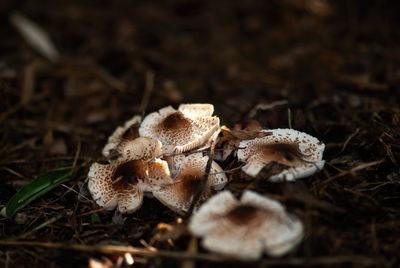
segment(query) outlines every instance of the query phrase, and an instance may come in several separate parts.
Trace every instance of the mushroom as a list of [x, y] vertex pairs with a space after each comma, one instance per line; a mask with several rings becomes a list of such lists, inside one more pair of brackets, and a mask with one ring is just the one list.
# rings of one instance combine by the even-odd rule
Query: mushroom
[[306, 177], [323, 168], [325, 162], [322, 158], [325, 145], [317, 139], [305, 133], [290, 129], [273, 129], [271, 130], [262, 130], [261, 133], [265, 133], [266, 136], [249, 140], [244, 140], [240, 142], [237, 154], [239, 161], [246, 163], [241, 169], [247, 174], [254, 177], [269, 163], [276, 163], [280, 164], [282, 168], [277, 173], [268, 178], [272, 181], [281, 181], [283, 180], [292, 181], [298, 178]]
[[136, 211], [141, 206], [143, 198], [143, 191], [149, 191], [156, 190], [163, 185], [172, 183], [167, 162], [159, 159], [148, 161], [137, 159], [122, 163], [110, 164], [105, 164], [93, 163], [90, 168], [88, 175], [89, 180], [88, 184], [88, 188], [93, 198], [99, 206], [103, 207], [108, 210], [111, 210], [118, 206], [118, 210], [122, 213], [128, 213]]
[[183, 158], [181, 157], [174, 159], [174, 163], [179, 166], [179, 172], [174, 180], [173, 184], [163, 186], [158, 190], [152, 192], [154, 197], [171, 209], [179, 213], [188, 212], [194, 197], [196, 194], [200, 194], [199, 200], [206, 200], [211, 194], [211, 189], [220, 190], [224, 187], [228, 180], [224, 172], [218, 164], [212, 161], [209, 177], [204, 182], [206, 166], [208, 161], [208, 157], [204, 156], [200, 153], [195, 153]]
[[138, 137], [139, 136], [138, 132], [138, 128], [141, 121], [141, 116], [135, 115], [134, 117], [124, 123], [124, 126], [119, 126], [112, 134], [108, 139], [108, 141], [104, 148], [103, 147], [102, 153], [106, 158], [110, 157], [110, 153], [112, 153], [123, 140], [130, 140]]
[[237, 258], [247, 260], [255, 260], [261, 257], [264, 250], [268, 255], [277, 257], [283, 255], [292, 249], [302, 240], [303, 234], [303, 226], [300, 220], [295, 216], [286, 212], [283, 206], [278, 202], [248, 190], [243, 193], [240, 202], [228, 191], [224, 191], [212, 197], [203, 204], [194, 214], [191, 218], [188, 227], [190, 232], [194, 235], [199, 237], [203, 237], [202, 243], [203, 247], [211, 251], [231, 255]]
[[162, 149], [164, 153], [181, 153], [202, 145], [210, 139], [215, 132], [219, 130], [219, 118], [210, 116], [213, 112], [213, 106], [210, 104], [182, 104], [177, 111], [170, 106], [165, 107], [146, 116], [140, 126], [139, 131], [140, 136], [148, 137], [160, 140], [162, 144]]

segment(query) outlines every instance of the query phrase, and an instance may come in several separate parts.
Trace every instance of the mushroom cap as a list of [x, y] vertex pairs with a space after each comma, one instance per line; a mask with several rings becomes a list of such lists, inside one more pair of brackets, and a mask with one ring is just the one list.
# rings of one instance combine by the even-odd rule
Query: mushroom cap
[[145, 137], [139, 137], [132, 140], [129, 139], [121, 141], [115, 149], [118, 156], [115, 162], [124, 162], [132, 160], [140, 159], [147, 160], [153, 159], [162, 155], [161, 145], [162, 146], [160, 141]]
[[172, 183], [169, 172], [167, 163], [159, 158], [152, 161], [132, 160], [124, 163], [114, 164], [105, 164], [93, 163], [90, 168], [88, 175], [89, 180], [88, 184], [88, 188], [93, 198], [99, 206], [106, 208], [107, 210], [111, 210], [118, 206], [120, 213], [128, 213], [136, 211], [142, 205], [143, 195], [143, 191], [149, 191], [157, 189], [165, 184]]
[[[173, 184], [163, 186], [158, 190], [153, 192], [153, 194], [158, 200], [171, 209], [179, 213], [187, 212], [190, 207], [194, 196], [201, 190], [200, 200], [205, 200], [211, 195], [211, 189], [220, 190], [224, 187], [228, 180], [222, 169], [221, 169], [217, 163], [212, 162], [210, 173], [206, 182], [203, 181], [205, 175], [205, 171], [208, 160], [208, 156], [204, 156], [200, 153], [195, 153], [183, 158], [180, 158], [181, 162], [176, 161], [180, 168], [179, 172]], [[205, 187], [202, 189], [199, 187]]]
[[145, 117], [139, 129], [140, 136], [148, 137], [160, 140], [162, 144], [162, 149], [164, 153], [178, 153], [187, 151], [201, 145], [208, 140], [219, 127], [219, 118], [211, 116], [213, 106], [209, 104], [185, 104], [180, 106], [180, 109], [176, 110], [170, 106], [165, 107], [156, 112], [151, 113]]
[[118, 210], [122, 213], [127, 213], [136, 211], [141, 206], [143, 198], [143, 193], [137, 186], [137, 182], [128, 183], [124, 178], [115, 177], [118, 167], [114, 165], [105, 165], [97, 163], [93, 163], [90, 168], [88, 175], [89, 180], [88, 185], [89, 190], [93, 198], [98, 205], [108, 210], [115, 209], [118, 205]]
[[180, 153], [180, 154], [173, 155], [171, 156], [167, 156], [163, 157], [163, 161], [164, 160], [168, 163], [169, 171], [170, 169], [171, 178], [175, 180], [175, 179], [178, 175], [182, 167], [182, 166], [185, 162], [186, 157], [184, 154]]
[[287, 213], [281, 204], [276, 201], [269, 199], [251, 191], [245, 191], [239, 203], [230, 192], [224, 191], [214, 196], [201, 206], [197, 212], [191, 217], [188, 228], [194, 235], [203, 237], [202, 245], [209, 250], [234, 256], [241, 259], [254, 260], [260, 258], [264, 250], [271, 256], [279, 256], [286, 253], [297, 245], [301, 240], [303, 236], [303, 225], [295, 216]]
[[211, 104], [203, 104], [197, 103], [195, 104], [181, 104], [178, 109], [179, 110], [185, 114], [189, 116], [197, 117], [200, 116], [208, 117], [212, 116], [212, 115], [214, 111], [214, 106]]
[[88, 188], [92, 196], [92, 197], [99, 206], [103, 207], [108, 210], [114, 209], [117, 205], [117, 193], [112, 185], [110, 180], [117, 166], [111, 165], [105, 165], [97, 163], [93, 163], [90, 167], [88, 174]]
[[[136, 115], [124, 123], [124, 125], [122, 126], [117, 127], [113, 133], [109, 136], [108, 141], [104, 148], [103, 147], [102, 153], [107, 159], [110, 155], [110, 151], [111, 152], [118, 147], [117, 146], [125, 139], [129, 139], [128, 140], [138, 137], [137, 129], [134, 128], [138, 128], [141, 121], [141, 116]], [[131, 129], [133, 130], [131, 131], [127, 131]]]
[[281, 181], [283, 180], [292, 181], [298, 178], [306, 177], [323, 168], [325, 162], [322, 158], [325, 145], [317, 139], [305, 133], [290, 129], [273, 129], [271, 130], [261, 130], [268, 135], [261, 138], [257, 138], [250, 140], [244, 140], [240, 142], [237, 154], [239, 161], [247, 163], [241, 168], [245, 173], [254, 177], [260, 172], [263, 167], [270, 163], [275, 162], [288, 167], [277, 174], [275, 174], [269, 178], [272, 181]]

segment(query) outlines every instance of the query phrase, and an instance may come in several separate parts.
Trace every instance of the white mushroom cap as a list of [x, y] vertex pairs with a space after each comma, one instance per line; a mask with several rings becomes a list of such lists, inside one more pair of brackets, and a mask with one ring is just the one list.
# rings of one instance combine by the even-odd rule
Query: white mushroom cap
[[230, 192], [224, 191], [214, 196], [201, 206], [197, 212], [191, 217], [188, 228], [194, 235], [203, 237], [202, 245], [208, 250], [226, 254], [242, 259], [253, 260], [260, 258], [264, 250], [271, 256], [279, 256], [286, 253], [297, 245], [301, 240], [303, 236], [303, 225], [294, 215], [288, 214], [280, 203], [250, 191], [245, 191], [239, 203]]
[[119, 144], [123, 141], [126, 136], [130, 137], [133, 134], [132, 138], [136, 138], [136, 137], [135, 133], [128, 133], [126, 132], [131, 128], [137, 126], [138, 128], [141, 121], [141, 116], [136, 115], [129, 120], [124, 123], [124, 126], [121, 126], [117, 127], [110, 137], [109, 136], [108, 141], [104, 148], [103, 147], [102, 153], [105, 157], [109, 157], [111, 151], [115, 150]]
[[198, 104], [184, 104], [186, 105], [181, 105], [182, 109], [176, 110], [170, 106], [161, 109], [157, 112], [151, 113], [145, 117], [139, 129], [140, 136], [148, 137], [160, 140], [162, 144], [162, 149], [164, 153], [178, 153], [187, 151], [201, 145], [208, 140], [219, 127], [219, 117], [211, 117], [209, 114], [213, 112], [212, 105]]
[[185, 162], [186, 157], [183, 153], [179, 153], [181, 154], [178, 154], [170, 156], [166, 156], [162, 159], [164, 160], [168, 163], [169, 171], [170, 169], [171, 178], [174, 179], [178, 176], [180, 169], [181, 171], [182, 166]]
[[248, 140], [244, 140], [240, 142], [237, 154], [239, 161], [247, 163], [241, 169], [249, 175], [255, 177], [262, 169], [266, 165], [272, 162], [275, 162], [288, 167], [279, 173], [268, 178], [272, 181], [284, 181], [282, 180], [292, 181], [298, 178], [306, 177], [323, 168], [325, 162], [322, 158], [325, 145], [317, 139], [305, 133], [290, 129], [273, 129], [271, 130], [263, 130], [260, 132], [268, 133], [265, 137]]
[[195, 104], [181, 104], [178, 109], [179, 110], [190, 117], [195, 117], [202, 116], [207, 117], [212, 116], [212, 115], [214, 111], [214, 106], [211, 104], [202, 104], [199, 103]]
[[117, 146], [115, 150], [118, 156], [115, 162], [124, 162], [132, 160], [139, 159], [148, 160], [153, 159], [162, 155], [161, 145], [162, 146], [160, 141], [145, 137], [139, 137], [132, 140], [124, 140]]
[[88, 174], [89, 181], [88, 182], [88, 188], [93, 198], [99, 206], [103, 207], [108, 210], [114, 209], [117, 205], [117, 194], [110, 180], [110, 179], [115, 171], [116, 166], [112, 165], [105, 165], [97, 163], [93, 163], [90, 168]]
[[93, 163], [90, 168], [88, 175], [89, 180], [88, 184], [88, 188], [93, 198], [99, 206], [103, 207], [109, 210], [115, 209], [116, 205], [121, 213], [128, 213], [136, 211], [142, 205], [143, 195], [143, 191], [149, 191], [157, 189], [165, 184], [172, 183], [169, 172], [167, 162], [157, 159], [156, 160], [147, 162], [143, 160], [133, 160], [120, 164], [109, 164], [105, 165], [97, 163]]
[[[228, 180], [222, 169], [221, 169], [217, 163], [213, 162], [212, 163], [208, 180], [204, 183], [203, 181], [208, 158], [200, 153], [192, 154], [182, 159], [182, 162], [178, 163], [180, 167], [178, 175], [174, 180], [175, 182], [170, 185], [166, 185], [159, 190], [153, 191], [153, 195], [165, 205], [178, 213], [187, 212], [191, 204], [194, 197], [198, 191], [202, 191], [201, 193], [200, 200], [206, 200], [211, 194], [211, 189], [220, 190], [224, 187]], [[205, 187], [202, 189], [198, 187]]]

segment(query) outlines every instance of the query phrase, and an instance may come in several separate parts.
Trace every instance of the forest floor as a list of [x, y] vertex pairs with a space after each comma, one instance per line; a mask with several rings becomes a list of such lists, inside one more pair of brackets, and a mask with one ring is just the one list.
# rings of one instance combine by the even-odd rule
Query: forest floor
[[[5, 206], [14, 193], [38, 175], [61, 166], [75, 164], [76, 176], [30, 204], [10, 219], [0, 218], [0, 267], [87, 267], [90, 261], [128, 268], [127, 258], [133, 255], [135, 266], [154, 267], [220, 267], [271, 266], [396, 267], [400, 266], [400, 35], [400, 3], [393, 1], [326, 1], [322, 0], [248, 1], [192, 1], [170, 0], [159, 3], [151, 1], [22, 1], [0, 2], [0, 208]], [[86, 175], [91, 163], [102, 160], [101, 151], [112, 131], [134, 115], [156, 111], [163, 106], [197, 102], [212, 103], [222, 124], [230, 127], [251, 117], [265, 128], [293, 128], [315, 136], [326, 144], [324, 170], [296, 182], [272, 183], [260, 177], [257, 183], [242, 179], [240, 173], [230, 174], [231, 182], [225, 187], [237, 194], [253, 182], [253, 190], [279, 200], [303, 221], [306, 233], [303, 242], [291, 254], [275, 259], [265, 256], [258, 262], [245, 263], [229, 260], [208, 252], [200, 246], [193, 252], [193, 240], [186, 230], [186, 218], [178, 215], [154, 200], [146, 197], [140, 210], [123, 218], [94, 204], [86, 189]], [[36, 23], [51, 37], [60, 55], [53, 63], [43, 56], [26, 41], [9, 20], [17, 11]], [[267, 109], [255, 109], [261, 105], [276, 103]], [[224, 169], [231, 163], [221, 163]]]

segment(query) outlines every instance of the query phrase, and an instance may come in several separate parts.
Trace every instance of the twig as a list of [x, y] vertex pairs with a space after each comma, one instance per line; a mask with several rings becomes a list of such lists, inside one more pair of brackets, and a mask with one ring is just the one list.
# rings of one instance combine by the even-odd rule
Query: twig
[[324, 181], [312, 187], [310, 190], [314, 190], [316, 188], [326, 184], [336, 179], [355, 172], [370, 167], [381, 164], [381, 163], [385, 161], [383, 159], [381, 160], [375, 161], [367, 163], [361, 164], [349, 170], [344, 171], [336, 175], [331, 177]]
[[[90, 252], [96, 252], [106, 254], [119, 254], [130, 253], [134, 255], [146, 257], [162, 257], [176, 259], [190, 259], [217, 262], [239, 262], [242, 260], [236, 260], [234, 256], [227, 256], [210, 253], [211, 254], [197, 253], [191, 253], [184, 251], [171, 251], [163, 250], [151, 251], [145, 248], [128, 246], [106, 245], [94, 245], [72, 244], [55, 243], [49, 242], [27, 241], [4, 240], [0, 240], [0, 245], [9, 246], [18, 246], [39, 247], [66, 250]], [[316, 264], [330, 264], [353, 263], [358, 263], [367, 265], [383, 263], [382, 259], [373, 258], [361, 255], [341, 255], [337, 256], [326, 256], [310, 258], [293, 258], [271, 259], [266, 259], [261, 261], [261, 264], [265, 266], [270, 265], [282, 265], [289, 264], [293, 265]], [[247, 262], [246, 263], [251, 264], [251, 262]]]
[[351, 139], [353, 139], [357, 134], [358, 136], [358, 134], [360, 130], [360, 128], [358, 128], [352, 133], [351, 133], [344, 143], [341, 149], [337, 155], [339, 155], [344, 151]]
[[15, 171], [11, 169], [6, 167], [4, 167], [0, 168], [18, 177], [24, 179], [26, 179], [29, 178], [23, 175], [18, 172]]
[[77, 217], [80, 217], [92, 214], [99, 212], [106, 211], [106, 210], [105, 208], [101, 208], [99, 209], [93, 210], [77, 215]]
[[36, 77], [36, 73], [37, 73], [39, 69], [43, 68], [44, 63], [38, 60], [36, 60], [26, 65], [28, 66], [24, 67], [22, 81], [22, 90], [21, 95], [20, 102], [25, 105], [31, 100], [34, 93]]
[[69, 250], [81, 251], [90, 252], [97, 252], [107, 254], [117, 254], [130, 253], [136, 255], [147, 257], [164, 257], [178, 259], [193, 259], [213, 261], [225, 261], [230, 260], [233, 258], [217, 255], [211, 254], [195, 253], [191, 253], [179, 251], [172, 251], [160, 250], [154, 251], [144, 248], [128, 246], [106, 245], [93, 245], [71, 244], [55, 243], [49, 242], [27, 241], [4, 240], [0, 240], [0, 245], [13, 246], [21, 246], [40, 247], [56, 249]]
[[[41, 162], [62, 161], [60, 160], [73, 160], [75, 159], [75, 155], [74, 157], [70, 156], [60, 156], [58, 157], [54, 157], [43, 159], [22, 160], [16, 160], [8, 162], [0, 162], [0, 165], [3, 166], [11, 165], [16, 164], [31, 164]], [[85, 157], [78, 157], [79, 160], [82, 160], [93, 161], [93, 158]]]
[[262, 260], [262, 266], [277, 265], [323, 265], [336, 264], [351, 263], [355, 263], [365, 265], [369, 265], [381, 263], [382, 264], [385, 262], [381, 259], [372, 258], [368, 256], [356, 255], [343, 255], [341, 256], [328, 256], [309, 258], [292, 258], [271, 260]]
[[381, 136], [378, 140], [379, 140], [379, 141], [384, 147], [386, 151], [387, 156], [388, 156], [394, 165], [398, 166], [398, 164], [396, 160], [390, 147], [392, 146], [387, 144], [386, 144], [382, 138], [382, 134]]
[[35, 232], [55, 222], [64, 216], [64, 213], [62, 213], [58, 215], [41, 224], [30, 231], [23, 234], [18, 237], [19, 239], [25, 238]]
[[7, 110], [0, 114], [0, 123], [6, 119], [6, 118], [12, 114], [16, 113], [19, 109], [23, 108], [26, 105], [23, 103], [19, 102], [19, 103], [13, 106]]
[[93, 201], [89, 199], [85, 196], [80, 193], [74, 189], [70, 187], [66, 186], [68, 185], [62, 184], [60, 185], [63, 186], [63, 187], [68, 189], [68, 190], [73, 192], [77, 194], [79, 196], [83, 198], [91, 203], [93, 202]]
[[289, 108], [287, 109], [288, 115], [288, 125], [289, 129], [292, 129], [291, 118], [291, 109]]
[[201, 183], [198, 188], [194, 196], [193, 197], [192, 202], [187, 214], [189, 217], [193, 212], [193, 211], [199, 200], [204, 190], [204, 186], [205, 186], [209, 176], [212, 164], [214, 157], [215, 143], [213, 140], [210, 145], [210, 149], [208, 157], [209, 157], [206, 165], [204, 178], [202, 179]]
[[[191, 253], [196, 253], [198, 250], [198, 245], [196, 237], [192, 236], [189, 242], [189, 244], [187, 248], [186, 252]], [[180, 267], [181, 268], [195, 268], [196, 266], [196, 262], [195, 264], [194, 260], [186, 260], [184, 261], [183, 261]]]
[[72, 169], [75, 170], [78, 159], [80, 154], [81, 148], [81, 141], [79, 141], [77, 147], [76, 152], [74, 157], [73, 166], [72, 164]]
[[144, 114], [149, 102], [150, 97], [154, 87], [154, 72], [150, 71], [149, 70], [146, 74], [146, 84], [145, 88], [141, 102], [140, 109], [140, 111]]
[[108, 71], [103, 68], [99, 66], [95, 65], [96, 66], [92, 66], [91, 65], [93, 74], [97, 76], [100, 79], [111, 87], [121, 92], [123, 92], [126, 90], [126, 86], [124, 82], [121, 81], [115, 77], [111, 75]]
[[283, 100], [279, 101], [275, 101], [271, 103], [265, 104], [258, 104], [249, 112], [248, 117], [252, 118], [255, 116], [256, 116], [258, 110], [269, 110], [275, 108], [276, 106], [280, 106], [288, 104], [288, 101], [286, 100]]

